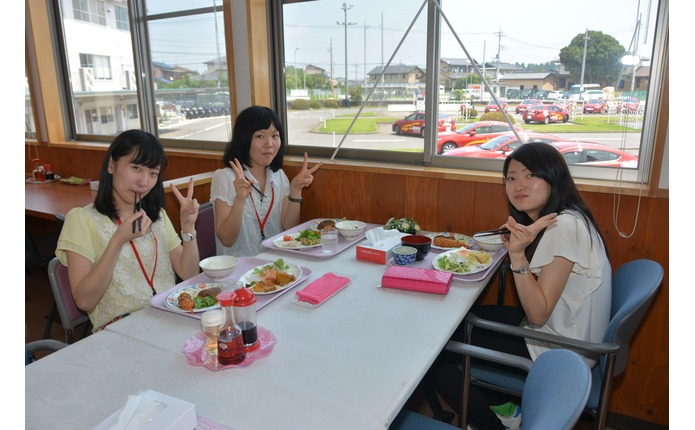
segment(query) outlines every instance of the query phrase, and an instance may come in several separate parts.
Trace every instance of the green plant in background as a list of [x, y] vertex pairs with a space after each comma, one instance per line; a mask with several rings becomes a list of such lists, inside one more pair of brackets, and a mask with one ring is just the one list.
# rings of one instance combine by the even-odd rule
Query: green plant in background
[[408, 218], [390, 218], [385, 225], [383, 229], [388, 230], [395, 229], [403, 233], [414, 234], [421, 229], [420, 227], [414, 219]]
[[337, 100], [332, 99], [328, 99], [323, 101], [323, 106], [326, 108], [335, 109], [339, 108], [339, 104]]
[[[480, 119], [482, 121], [500, 121], [505, 122], [507, 121], [503, 113], [501, 112], [489, 112], [484, 114], [483, 114]], [[509, 115], [510, 121], [513, 125], [516, 121], [512, 115]]]
[[310, 108], [313, 109], [319, 109], [322, 107], [320, 102], [315, 100], [312, 100], [310, 103]]
[[310, 108], [310, 104], [308, 100], [300, 99], [295, 100], [291, 101], [291, 108], [297, 110], [309, 110]]

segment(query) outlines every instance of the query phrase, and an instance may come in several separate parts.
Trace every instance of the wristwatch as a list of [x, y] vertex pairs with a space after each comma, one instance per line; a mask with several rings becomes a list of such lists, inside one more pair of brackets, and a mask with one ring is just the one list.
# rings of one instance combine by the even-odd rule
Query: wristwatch
[[189, 242], [197, 238], [197, 232], [194, 231], [193, 233], [187, 232], [183, 232], [182, 230], [181, 235], [183, 242]]
[[514, 269], [510, 262], [510, 270], [514, 273], [524, 275], [529, 272], [529, 267], [530, 267], [528, 263], [524, 265], [518, 269]]

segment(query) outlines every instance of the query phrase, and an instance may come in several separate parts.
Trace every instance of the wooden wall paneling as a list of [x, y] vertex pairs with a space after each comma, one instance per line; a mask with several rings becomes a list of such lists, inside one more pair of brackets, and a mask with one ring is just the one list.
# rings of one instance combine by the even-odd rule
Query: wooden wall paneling
[[405, 206], [406, 195], [410, 192], [406, 188], [404, 175], [376, 174], [372, 174], [372, 197], [367, 222], [380, 224], [384, 224], [392, 217], [397, 218], [406, 217], [415, 218], [415, 214], [408, 213]]
[[439, 181], [438, 198], [439, 215], [436, 223], [431, 229], [437, 231], [468, 234], [472, 234], [474, 223], [474, 216], [476, 204], [476, 186], [481, 184], [466, 181], [450, 180], [443, 179]]
[[441, 210], [446, 210], [446, 206], [442, 207], [439, 206], [439, 180], [432, 178], [414, 177], [403, 175], [400, 185], [403, 189], [405, 199], [404, 200], [403, 211], [401, 216], [416, 220], [422, 230], [431, 231], [436, 230], [438, 223], [438, 215]]

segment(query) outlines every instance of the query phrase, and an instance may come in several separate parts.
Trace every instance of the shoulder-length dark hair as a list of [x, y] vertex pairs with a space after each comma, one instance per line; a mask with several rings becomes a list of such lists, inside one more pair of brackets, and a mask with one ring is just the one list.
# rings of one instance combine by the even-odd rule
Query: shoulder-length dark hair
[[272, 123], [278, 131], [281, 141], [281, 145], [275, 157], [269, 166], [274, 173], [282, 167], [284, 156], [286, 152], [286, 142], [284, 129], [277, 114], [269, 108], [262, 106], [251, 106], [239, 113], [235, 121], [231, 140], [226, 146], [223, 157], [223, 162], [224, 166], [230, 168], [230, 163], [235, 157], [243, 165], [251, 167], [250, 150], [253, 134], [258, 131], [268, 129]]
[[[506, 181], [510, 161], [515, 160], [521, 163], [537, 177], [542, 179], [550, 185], [550, 193], [548, 201], [539, 213], [539, 217], [552, 213], [560, 213], [565, 210], [574, 210], [580, 214], [587, 227], [593, 226], [602, 241], [604, 242], [597, 223], [590, 210], [582, 198], [571, 175], [567, 163], [557, 149], [547, 143], [531, 142], [520, 146], [509, 155], [504, 162], [503, 173]], [[514, 219], [524, 225], [528, 225], [534, 222], [525, 212], [517, 210], [509, 200], [508, 205], [511, 214]], [[545, 230], [544, 230], [526, 250], [526, 257], [530, 260]]]
[[161, 209], [164, 205], [164, 191], [161, 174], [167, 166], [167, 160], [162, 145], [156, 137], [149, 133], [141, 130], [134, 129], [123, 132], [113, 140], [104, 158], [100, 172], [99, 186], [94, 206], [97, 211], [113, 219], [118, 217], [113, 197], [113, 181], [112, 174], [108, 172], [108, 167], [111, 160], [115, 162], [124, 157], [130, 158], [130, 162], [152, 168], [159, 168], [160, 172], [154, 187], [142, 200], [142, 207], [153, 223], [159, 219]]

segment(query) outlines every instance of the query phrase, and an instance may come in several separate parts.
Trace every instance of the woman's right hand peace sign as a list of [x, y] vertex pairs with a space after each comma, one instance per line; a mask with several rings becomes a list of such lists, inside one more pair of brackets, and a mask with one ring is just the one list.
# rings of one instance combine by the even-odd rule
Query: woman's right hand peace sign
[[236, 192], [234, 199], [242, 203], [244, 203], [250, 192], [251, 183], [245, 178], [244, 171], [242, 166], [238, 159], [234, 158], [229, 164], [235, 174], [236, 179], [233, 182], [234, 187]]

